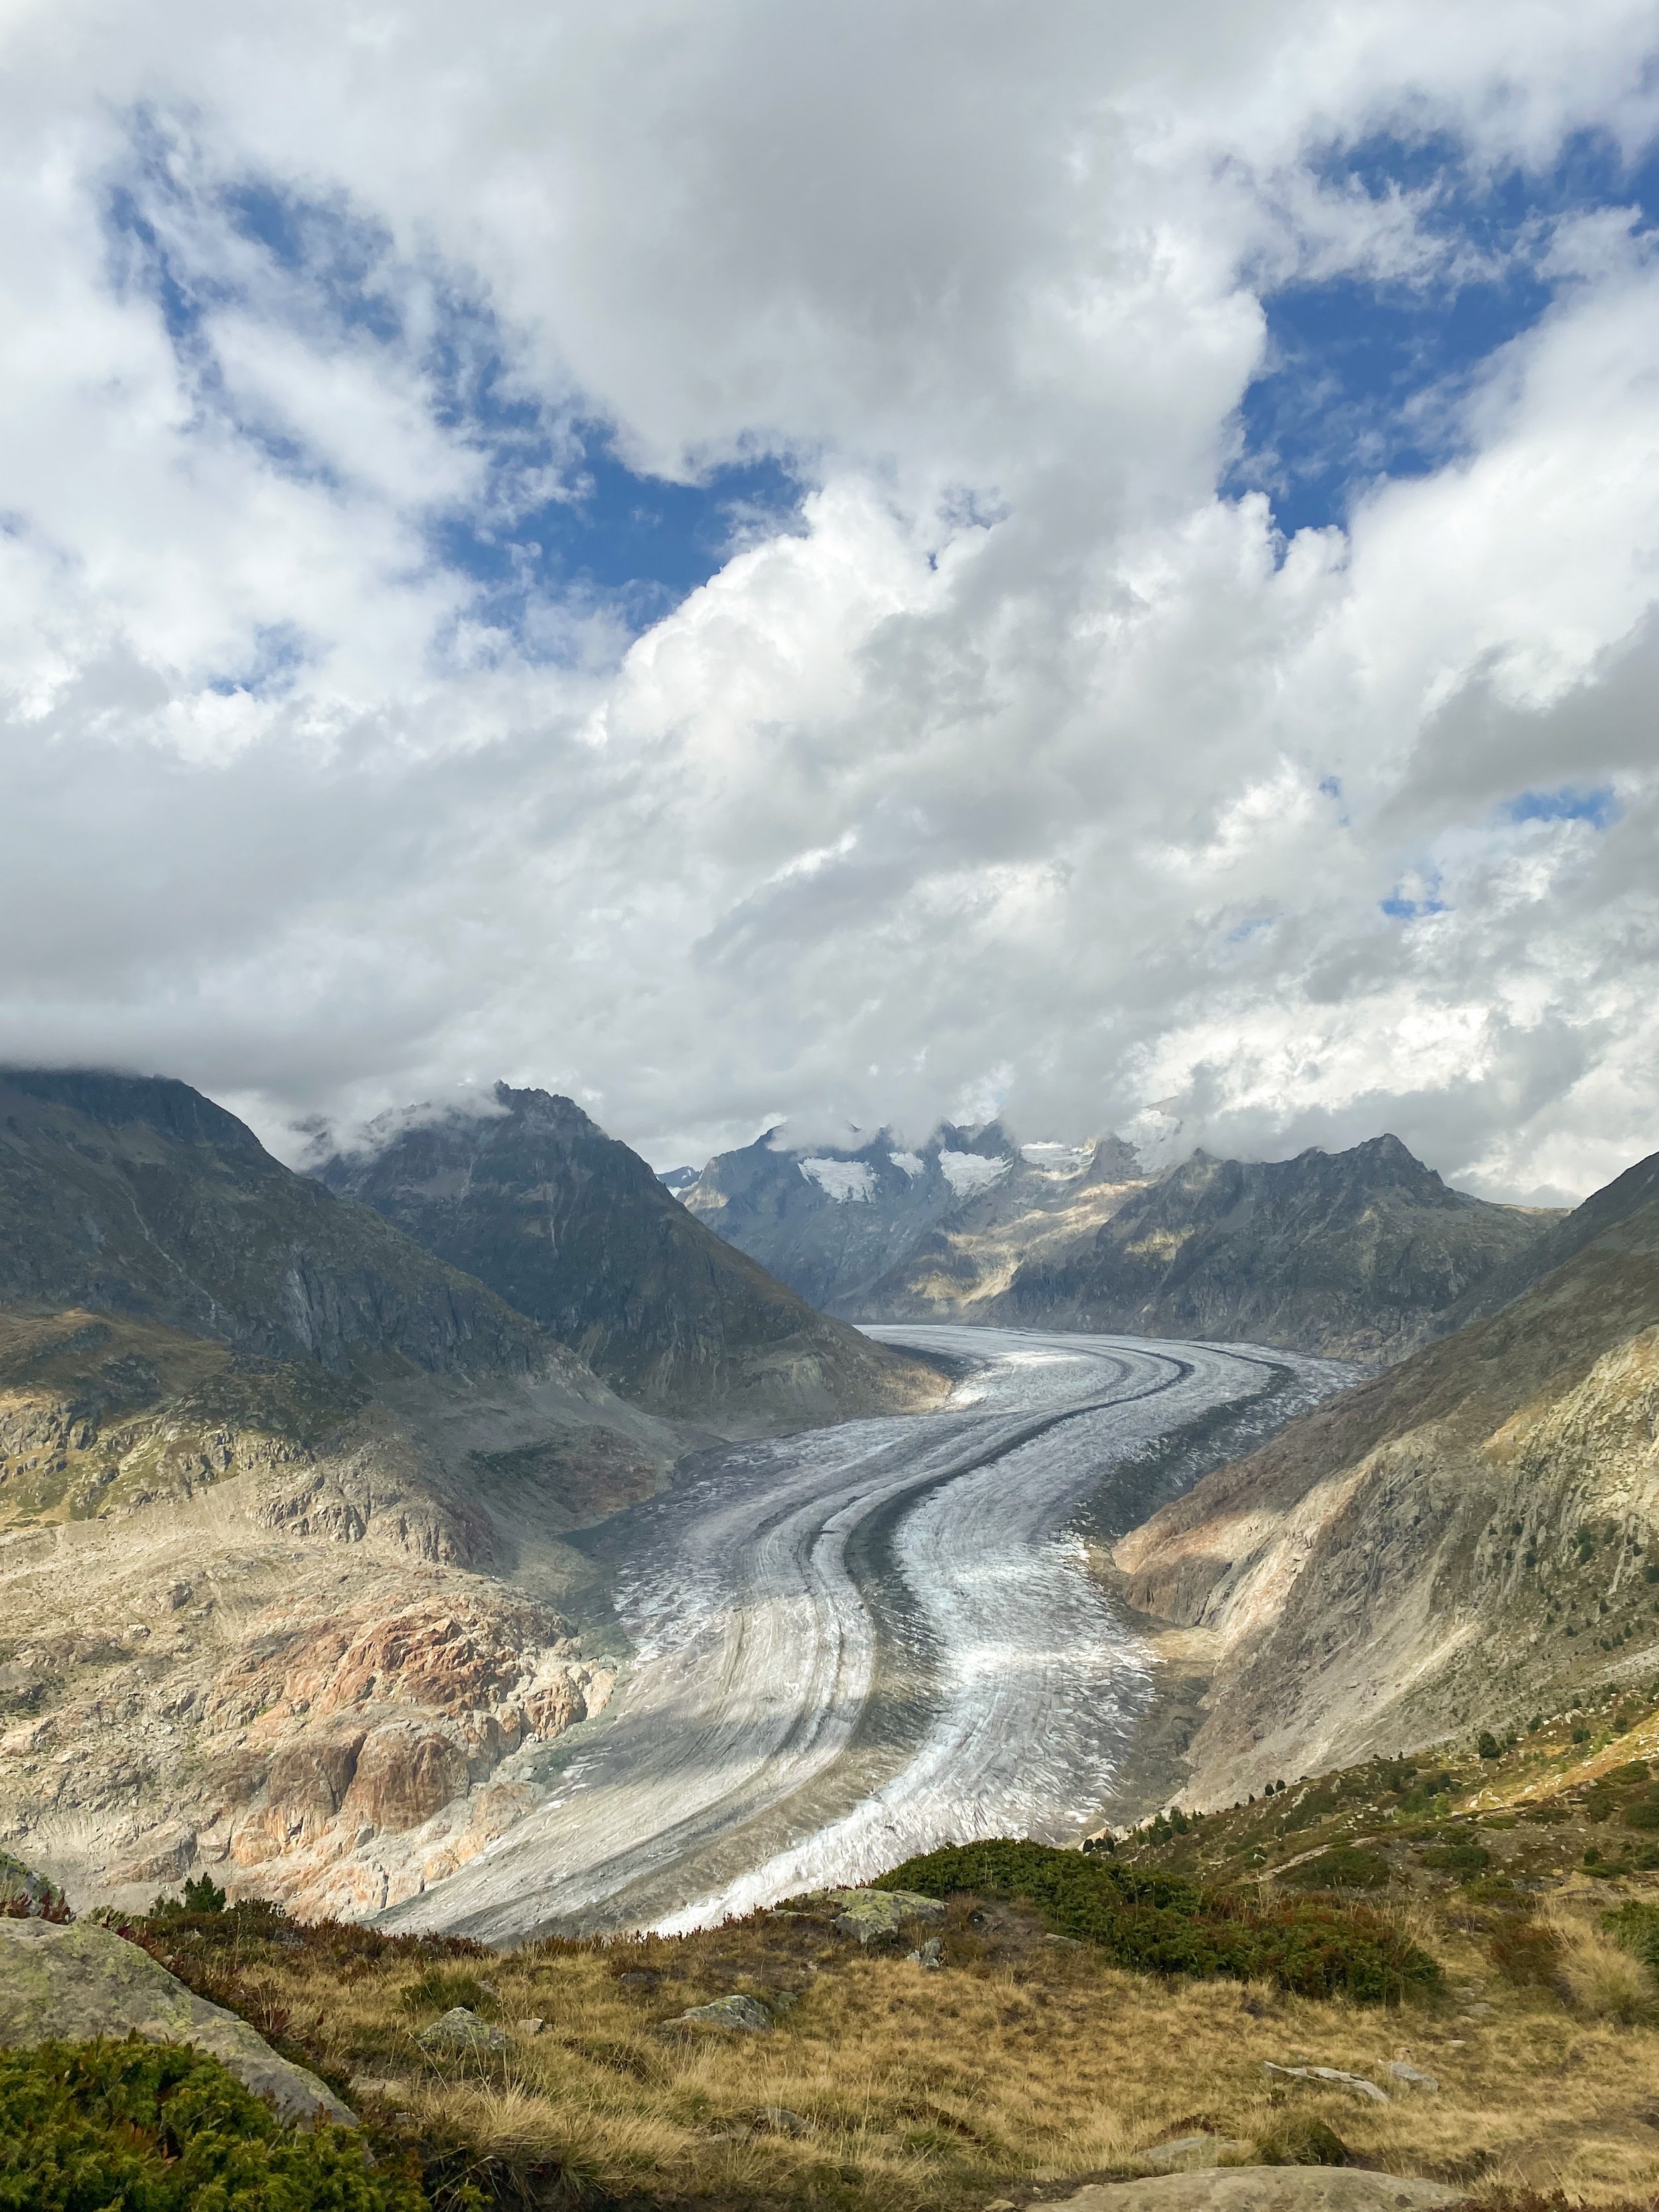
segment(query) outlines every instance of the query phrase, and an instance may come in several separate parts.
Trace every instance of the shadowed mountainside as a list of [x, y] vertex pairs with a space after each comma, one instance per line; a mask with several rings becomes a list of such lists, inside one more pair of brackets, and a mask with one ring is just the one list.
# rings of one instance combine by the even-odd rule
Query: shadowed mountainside
[[1434, 1334], [1440, 1316], [1502, 1267], [1525, 1271], [1559, 1217], [1488, 1203], [1449, 1188], [1390, 1134], [1334, 1155], [1313, 1148], [1284, 1163], [1218, 1161], [1201, 1152], [1128, 1197], [1087, 1245], [1056, 1260], [1027, 1262], [991, 1310], [995, 1319], [1199, 1339], [1246, 1340], [1354, 1359], [1397, 1357]]
[[690, 1214], [643, 1161], [565, 1097], [497, 1085], [492, 1113], [443, 1115], [411, 1126], [406, 1116], [378, 1148], [331, 1157], [316, 1172], [330, 1190], [363, 1201], [439, 1257], [468, 1271], [574, 1348], [617, 1389], [659, 1410], [694, 1413], [732, 1429], [921, 1407], [942, 1395], [940, 1378], [922, 1364], [876, 1346], [844, 1323], [826, 1317]]
[[1113, 1556], [1128, 1601], [1170, 1629], [1169, 1654], [1212, 1677], [1190, 1752], [1192, 1795], [1214, 1803], [1275, 1777], [1423, 1743], [1479, 1716], [1508, 1723], [1559, 1704], [1579, 1686], [1651, 1667], [1659, 1591], [1659, 1154], [1592, 1197], [1553, 1233], [1550, 1249], [1570, 1255], [1500, 1311], [1470, 1322], [1344, 1398], [1296, 1421], [1261, 1450], [1212, 1474], [1120, 1542]]
[[0, 1071], [0, 1299], [76, 1307], [157, 1321], [276, 1358], [314, 1358], [337, 1370], [375, 1357], [425, 1370], [526, 1372], [544, 1364], [549, 1346], [539, 1330], [489, 1290], [435, 1259], [368, 1208], [342, 1201], [273, 1158], [239, 1120], [181, 1082], [88, 1071]]

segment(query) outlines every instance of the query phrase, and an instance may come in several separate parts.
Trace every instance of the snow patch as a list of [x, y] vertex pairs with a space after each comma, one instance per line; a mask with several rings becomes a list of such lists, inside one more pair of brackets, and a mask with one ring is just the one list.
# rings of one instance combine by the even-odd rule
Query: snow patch
[[869, 1202], [872, 1197], [874, 1176], [867, 1164], [859, 1161], [842, 1161], [824, 1157], [802, 1159], [798, 1164], [804, 1177], [817, 1183], [830, 1199], [841, 1203], [854, 1200]]
[[903, 1171], [907, 1176], [913, 1180], [925, 1173], [925, 1163], [919, 1156], [908, 1152], [894, 1152], [889, 1155], [892, 1164]]
[[944, 1150], [939, 1155], [939, 1166], [955, 1194], [959, 1198], [976, 1194], [994, 1187], [1007, 1174], [1012, 1162], [1006, 1157], [991, 1158], [976, 1154]]
[[1081, 1172], [1093, 1158], [1095, 1149], [1093, 1143], [1078, 1147], [1054, 1142], [1044, 1141], [1021, 1145], [1021, 1158], [1030, 1166], [1058, 1176], [1073, 1176]]

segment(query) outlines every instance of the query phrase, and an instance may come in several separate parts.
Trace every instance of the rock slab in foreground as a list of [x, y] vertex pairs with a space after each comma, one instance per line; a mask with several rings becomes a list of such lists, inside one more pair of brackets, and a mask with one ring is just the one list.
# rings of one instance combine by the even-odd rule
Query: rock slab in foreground
[[940, 1901], [916, 1893], [859, 1888], [830, 1893], [831, 1899], [839, 1909], [832, 1924], [842, 1933], [854, 1936], [865, 1945], [876, 1938], [896, 1935], [906, 1923], [916, 1921], [938, 1923], [945, 1918], [945, 1907]]
[[111, 1931], [86, 1923], [59, 1925], [36, 1919], [0, 1920], [0, 2043], [27, 2048], [50, 2039], [77, 2041], [137, 2033], [149, 2040], [185, 2042], [218, 2059], [253, 2093], [269, 2097], [285, 2122], [306, 2122], [319, 2117], [341, 2125], [356, 2126], [356, 2117], [313, 2074], [282, 2058], [247, 2022], [195, 1995], [143, 1950]]
[[1068, 2198], [1049, 2202], [1042, 2212], [1424, 2212], [1463, 2200], [1468, 2192], [1430, 2181], [1346, 2168], [1237, 2166], [1158, 2176], [1146, 2179], [1086, 2186]]

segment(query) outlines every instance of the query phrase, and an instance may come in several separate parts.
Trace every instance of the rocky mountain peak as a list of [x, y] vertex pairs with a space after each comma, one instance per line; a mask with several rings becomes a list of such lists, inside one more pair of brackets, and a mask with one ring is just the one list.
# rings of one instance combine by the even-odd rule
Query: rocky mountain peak
[[698, 1223], [639, 1155], [599, 1127], [574, 1102], [554, 1093], [496, 1084], [494, 1113], [445, 1112], [422, 1121], [396, 1116], [380, 1146], [333, 1157], [316, 1170], [326, 1188], [371, 1206], [433, 1253], [473, 1274], [591, 1362], [609, 1381], [644, 1403], [751, 1425], [893, 1407], [933, 1394], [937, 1382], [915, 1365], [819, 1315], [802, 1298]]

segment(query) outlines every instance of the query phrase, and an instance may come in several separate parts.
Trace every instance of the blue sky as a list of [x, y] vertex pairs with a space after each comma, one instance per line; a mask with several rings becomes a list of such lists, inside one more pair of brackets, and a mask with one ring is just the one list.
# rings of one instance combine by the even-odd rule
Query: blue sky
[[1650, 147], [1629, 161], [1607, 132], [1574, 132], [1547, 169], [1474, 162], [1466, 144], [1443, 131], [1413, 141], [1380, 133], [1312, 164], [1328, 189], [1360, 192], [1379, 205], [1397, 196], [1419, 203], [1416, 229], [1431, 258], [1422, 270], [1391, 278], [1357, 272], [1271, 285], [1264, 292], [1268, 352], [1241, 406], [1242, 450], [1231, 475], [1232, 485], [1267, 489], [1281, 532], [1346, 524], [1353, 501], [1386, 479], [1429, 475], [1468, 450], [1464, 403], [1496, 355], [1540, 322], [1560, 289], [1544, 265], [1559, 223], [1603, 210], [1631, 210], [1637, 231], [1650, 229], [1659, 210], [1659, 158]]
[[425, 0], [299, 0], [275, 13], [67, 0], [0, 25], [1, 184], [0, 763], [0, 1024], [19, 1052], [170, 1068], [240, 1103], [269, 1135], [506, 1079], [563, 1089], [657, 1158], [693, 1159], [768, 1127], [928, 1128], [995, 1104], [1024, 1136], [1073, 1142], [1154, 1115], [1169, 1140], [1261, 1156], [1395, 1131], [1468, 1186], [1515, 1197], [1588, 1189], [1648, 1144], [1659, 1041], [1659, 46], [1647, 0], [1503, 12], [1480, 0], [945, 11], [921, 0], [792, 15], [759, 0], [602, 11], [514, 0], [468, 18]]

